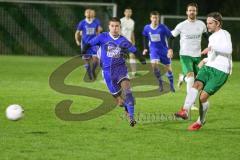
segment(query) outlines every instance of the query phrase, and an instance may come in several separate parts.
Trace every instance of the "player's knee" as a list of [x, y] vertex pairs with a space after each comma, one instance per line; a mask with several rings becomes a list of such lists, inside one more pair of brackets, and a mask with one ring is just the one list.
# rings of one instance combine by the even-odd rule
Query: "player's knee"
[[204, 94], [202, 93], [201, 93], [199, 98], [201, 103], [203, 103], [207, 102], [208, 97]]
[[193, 88], [195, 88], [200, 91], [203, 87], [203, 86], [202, 82], [198, 81], [195, 81], [193, 85]]

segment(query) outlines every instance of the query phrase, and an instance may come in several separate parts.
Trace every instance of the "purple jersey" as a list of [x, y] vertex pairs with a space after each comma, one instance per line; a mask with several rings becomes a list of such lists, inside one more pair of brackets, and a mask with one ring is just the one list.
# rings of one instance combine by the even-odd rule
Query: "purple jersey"
[[103, 32], [89, 42], [90, 45], [93, 46], [97, 45], [100, 46], [99, 56], [102, 68], [104, 69], [108, 69], [115, 66], [121, 65], [125, 65], [125, 60], [123, 56], [123, 54], [126, 54], [130, 52], [132, 53], [136, 52], [136, 47], [132, 45], [132, 43], [128, 41], [125, 37], [120, 35], [119, 37], [115, 38], [112, 36], [111, 36], [109, 32]]
[[90, 23], [85, 19], [81, 21], [80, 21], [77, 27], [77, 30], [82, 31], [82, 44], [85, 45], [87, 43], [97, 35], [97, 30], [99, 26], [99, 23], [96, 21], [91, 21]]
[[163, 53], [167, 53], [168, 48], [167, 39], [172, 36], [171, 32], [168, 28], [168, 27], [162, 24], [159, 24], [156, 28], [152, 28], [151, 25], [152, 24], [149, 24], [145, 26], [143, 32], [142, 31], [143, 36], [147, 37], [147, 38], [149, 41], [149, 48], [150, 52], [153, 51], [159, 51]]

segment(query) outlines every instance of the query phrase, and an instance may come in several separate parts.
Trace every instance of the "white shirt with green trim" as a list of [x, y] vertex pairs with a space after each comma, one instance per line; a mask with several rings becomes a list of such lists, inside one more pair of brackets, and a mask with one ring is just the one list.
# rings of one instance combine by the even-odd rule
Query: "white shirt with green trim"
[[129, 18], [128, 20], [126, 17], [124, 17], [120, 19], [121, 23], [121, 34], [125, 37], [131, 42], [131, 37], [132, 33], [134, 30], [134, 23], [133, 19]]
[[211, 67], [212, 67], [228, 74], [230, 74], [232, 69], [232, 45], [231, 36], [228, 31], [221, 29], [218, 31], [213, 33], [209, 38], [209, 42], [208, 47], [211, 47], [211, 49], [208, 53], [208, 57], [203, 60], [207, 63], [204, 65]]
[[206, 32], [207, 32], [206, 26], [203, 21], [199, 20], [192, 21], [186, 20], [178, 24], [172, 32], [172, 34], [175, 38], [176, 37], [179, 35], [180, 35], [180, 55], [184, 55], [194, 57], [201, 57], [201, 44], [202, 34]]

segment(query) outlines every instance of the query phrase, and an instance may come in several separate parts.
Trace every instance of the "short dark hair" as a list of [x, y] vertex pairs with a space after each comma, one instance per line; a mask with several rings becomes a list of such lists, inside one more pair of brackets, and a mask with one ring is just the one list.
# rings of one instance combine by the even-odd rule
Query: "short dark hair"
[[110, 17], [109, 23], [112, 22], [119, 22], [121, 25], [121, 22], [119, 18], [117, 17], [112, 17], [111, 19]]
[[154, 15], [158, 15], [159, 16], [160, 15], [158, 11], [151, 11], [150, 14], [150, 16]]
[[212, 12], [208, 14], [207, 17], [212, 17], [213, 18], [220, 23], [220, 27], [222, 27], [223, 23], [222, 21], [222, 17], [221, 13], [217, 12]]
[[130, 7], [126, 7], [125, 10], [132, 10], [132, 8]]
[[196, 10], [198, 10], [198, 6], [197, 3], [192, 2], [188, 4], [186, 8], [187, 11], [189, 6], [190, 7], [191, 6], [196, 8]]

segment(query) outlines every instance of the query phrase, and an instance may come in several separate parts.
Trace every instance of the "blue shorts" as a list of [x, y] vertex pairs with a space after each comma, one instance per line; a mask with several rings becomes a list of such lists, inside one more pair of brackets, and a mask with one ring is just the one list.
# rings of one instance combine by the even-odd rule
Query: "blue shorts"
[[97, 52], [99, 48], [98, 46], [93, 46], [86, 51], [86, 54], [83, 55], [82, 58], [83, 59], [89, 59], [93, 56], [97, 56]]
[[124, 65], [122, 65], [111, 67], [108, 69], [103, 69], [102, 73], [106, 84], [110, 92], [113, 96], [119, 94], [121, 90], [121, 88], [120, 84], [123, 80], [127, 79], [129, 80], [128, 72], [127, 68], [124, 63]]
[[155, 50], [151, 50], [150, 53], [150, 60], [152, 61], [156, 60], [161, 62], [162, 64], [167, 65], [171, 64], [171, 59], [167, 57], [167, 53], [163, 53], [163, 51]]

